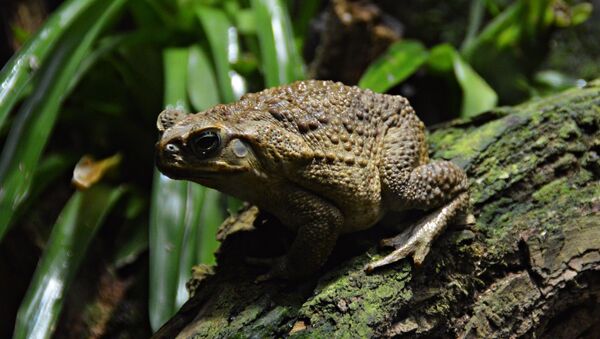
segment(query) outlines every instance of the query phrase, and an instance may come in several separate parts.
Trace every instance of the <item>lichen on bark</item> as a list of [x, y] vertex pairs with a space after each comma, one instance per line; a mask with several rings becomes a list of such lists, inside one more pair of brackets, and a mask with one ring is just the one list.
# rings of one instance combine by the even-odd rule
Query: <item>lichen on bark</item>
[[376, 246], [378, 239], [390, 233], [382, 226], [341, 239], [328, 265], [316, 277], [297, 283], [275, 281], [259, 284], [253, 282], [260, 269], [245, 264], [244, 256], [282, 250], [280, 229], [268, 216], [258, 216], [257, 230], [236, 233], [226, 238], [220, 251], [216, 274], [201, 281], [193, 298], [157, 333], [156, 337], [312, 337], [379, 337], [383, 336], [414, 337], [559, 337], [590, 336], [600, 330], [600, 220], [600, 80], [579, 88], [550, 97], [534, 100], [518, 106], [501, 108], [467, 120], [455, 121], [435, 128], [429, 135], [430, 149], [433, 157], [453, 160], [467, 171], [471, 184], [471, 209], [476, 218], [475, 225], [450, 227], [436, 242], [422, 267], [415, 268], [408, 259], [366, 275], [362, 269], [366, 263], [388, 252]]

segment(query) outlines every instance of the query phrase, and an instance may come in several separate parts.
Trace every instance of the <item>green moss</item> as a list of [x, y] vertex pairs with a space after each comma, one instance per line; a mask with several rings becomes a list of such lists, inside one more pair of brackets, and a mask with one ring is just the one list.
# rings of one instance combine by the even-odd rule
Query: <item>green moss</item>
[[[454, 159], [461, 165], [468, 163], [497, 139], [503, 132], [507, 125], [501, 120], [495, 120], [477, 128], [473, 128], [469, 130], [458, 129], [444, 132], [434, 133], [430, 136], [430, 142], [436, 150], [435, 158]], [[434, 145], [445, 145], [445, 147], [437, 147]], [[463, 164], [460, 163], [462, 160]]]
[[[377, 274], [366, 275], [361, 269], [367, 261], [363, 258], [359, 260], [354, 260], [350, 265], [353, 269], [344, 274], [322, 282], [315, 291], [315, 296], [309, 299], [301, 308], [298, 316], [310, 319], [311, 328], [306, 330], [312, 335], [319, 336], [325, 324], [333, 323], [339, 333], [351, 338], [366, 337], [372, 337], [376, 328], [371, 327], [383, 322], [390, 317], [389, 309], [393, 309], [400, 304], [408, 302], [412, 295], [407, 286], [410, 276], [410, 265], [402, 265], [395, 269], [386, 269], [378, 271]], [[346, 271], [347, 267], [341, 271]]]

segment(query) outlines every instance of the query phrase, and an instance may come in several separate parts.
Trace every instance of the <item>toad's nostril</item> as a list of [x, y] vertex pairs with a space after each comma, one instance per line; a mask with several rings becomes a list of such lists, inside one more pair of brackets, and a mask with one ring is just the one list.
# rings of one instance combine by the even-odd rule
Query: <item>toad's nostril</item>
[[170, 144], [172, 143], [165, 145], [165, 152], [169, 154], [174, 154], [178, 152], [179, 152], [179, 147], [174, 144]]

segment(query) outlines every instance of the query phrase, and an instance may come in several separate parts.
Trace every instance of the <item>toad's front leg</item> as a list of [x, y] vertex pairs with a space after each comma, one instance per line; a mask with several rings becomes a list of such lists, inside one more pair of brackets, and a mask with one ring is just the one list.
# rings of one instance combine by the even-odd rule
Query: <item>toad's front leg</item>
[[263, 281], [275, 278], [294, 279], [302, 278], [314, 273], [324, 265], [334, 247], [343, 224], [343, 217], [340, 210], [327, 201], [309, 192], [299, 189], [294, 189], [286, 198], [287, 208], [274, 212], [281, 222], [293, 229], [297, 229], [297, 235], [286, 255], [276, 259], [271, 260], [271, 269], [268, 273], [258, 277], [256, 281]]

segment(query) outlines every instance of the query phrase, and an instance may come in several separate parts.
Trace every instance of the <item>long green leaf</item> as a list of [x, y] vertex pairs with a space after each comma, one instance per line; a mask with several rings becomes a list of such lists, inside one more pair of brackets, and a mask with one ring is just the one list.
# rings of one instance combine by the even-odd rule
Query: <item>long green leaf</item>
[[[155, 170], [151, 206], [149, 241], [150, 253], [150, 272], [149, 315], [152, 328], [156, 330], [175, 313], [186, 298], [185, 283], [189, 278], [191, 270], [197, 251], [197, 235], [204, 192], [203, 186], [183, 181], [171, 180]], [[180, 106], [187, 105], [186, 99], [189, 52], [187, 48], [172, 48], [164, 51], [165, 86], [165, 104], [170, 105], [178, 103]]]
[[26, 199], [34, 171], [51, 132], [58, 114], [60, 105], [65, 96], [73, 76], [98, 35], [105, 26], [120, 10], [126, 0], [98, 1], [86, 11], [81, 13], [57, 43], [49, 60], [43, 64], [39, 72], [34, 91], [19, 110], [15, 122], [10, 131], [0, 158], [0, 241], [5, 233], [18, 206]]
[[363, 75], [359, 82], [359, 86], [363, 88], [369, 88], [377, 92], [384, 92], [398, 84], [411, 75], [424, 64], [427, 59], [428, 53], [424, 46], [420, 42], [416, 41], [405, 40], [392, 44], [385, 53], [369, 66], [369, 67]]
[[216, 73], [218, 77], [221, 96], [224, 102], [231, 102], [240, 98], [246, 91], [246, 84], [244, 78], [231, 68], [231, 64], [237, 62], [240, 52], [237, 30], [226, 16], [225, 12], [219, 9], [207, 6], [198, 6], [197, 10], [197, 14], [210, 44], [212, 57], [215, 63]]
[[149, 243], [150, 247], [150, 289], [149, 302], [150, 322], [153, 330], [157, 330], [165, 322], [170, 318], [187, 299], [185, 284], [190, 277], [192, 266], [197, 263], [198, 230], [200, 226], [200, 218], [205, 190], [202, 186], [189, 182], [172, 180], [157, 172], [154, 181], [151, 210]]
[[296, 48], [289, 16], [280, 0], [250, 0], [255, 13], [255, 19], [257, 31], [261, 49], [261, 61], [264, 74], [266, 87], [271, 87], [292, 82], [304, 78], [302, 60]]
[[95, 1], [91, 0], [70, 0], [65, 2], [50, 16], [39, 30], [4, 66], [0, 72], [0, 128], [2, 127], [14, 105], [23, 96], [23, 91], [27, 84], [40, 66], [45, 62], [47, 55], [57, 41], [67, 30], [88, 8]]
[[210, 60], [205, 50], [198, 45], [189, 48], [188, 76], [187, 91], [192, 107], [197, 111], [201, 111], [206, 109], [219, 103], [219, 93], [217, 84]]
[[61, 175], [72, 169], [76, 162], [75, 159], [72, 158], [63, 153], [55, 153], [47, 156], [41, 160], [35, 171], [32, 185], [29, 194], [28, 199], [14, 211], [14, 219], [17, 220], [23, 216], [37, 201], [42, 193]]
[[111, 208], [124, 192], [123, 188], [111, 188], [106, 186], [98, 185], [88, 190], [75, 192], [62, 211], [53, 228], [48, 242], [48, 246], [39, 262], [30, 285], [18, 312], [14, 335], [14, 339], [29, 338], [51, 338], [63, 305], [65, 294], [76, 274], [91, 241]]
[[[214, 254], [218, 247], [218, 243], [216, 239], [217, 230], [225, 218], [220, 203], [221, 193], [211, 189], [206, 189], [204, 200], [202, 207], [201, 223], [202, 225], [199, 235], [200, 244], [197, 262], [210, 265], [215, 263], [215, 258]], [[238, 201], [235, 199], [231, 199], [229, 200]]]
[[[226, 10], [230, 13], [237, 13], [238, 17], [238, 26], [240, 23], [239, 16], [247, 10], [243, 10], [239, 9], [239, 4], [234, 2], [228, 2], [224, 4], [225, 10], [220, 10], [212, 7], [204, 6], [199, 6], [197, 10], [198, 17], [202, 25], [210, 43], [210, 47], [212, 57], [215, 61], [216, 71], [220, 88], [220, 96], [224, 102], [231, 102], [240, 98], [247, 90], [246, 80], [234, 69], [234, 65], [239, 65], [241, 48], [238, 36], [238, 28], [233, 25], [226, 15]], [[194, 108], [200, 111], [218, 103], [206, 101], [212, 94], [209, 87], [215, 88], [211, 81], [210, 76], [206, 76], [196, 83], [190, 83], [190, 87], [188, 91], [197, 95], [202, 95], [206, 102], [203, 103]], [[212, 248], [216, 246], [204, 237], [201, 248]], [[228, 199], [230, 206], [238, 206], [242, 203], [234, 198], [230, 197]], [[203, 63], [207, 64], [203, 72], [212, 73], [207, 60]], [[204, 228], [214, 229], [217, 225], [210, 225], [203, 225]], [[209, 260], [212, 263], [214, 259]]]

